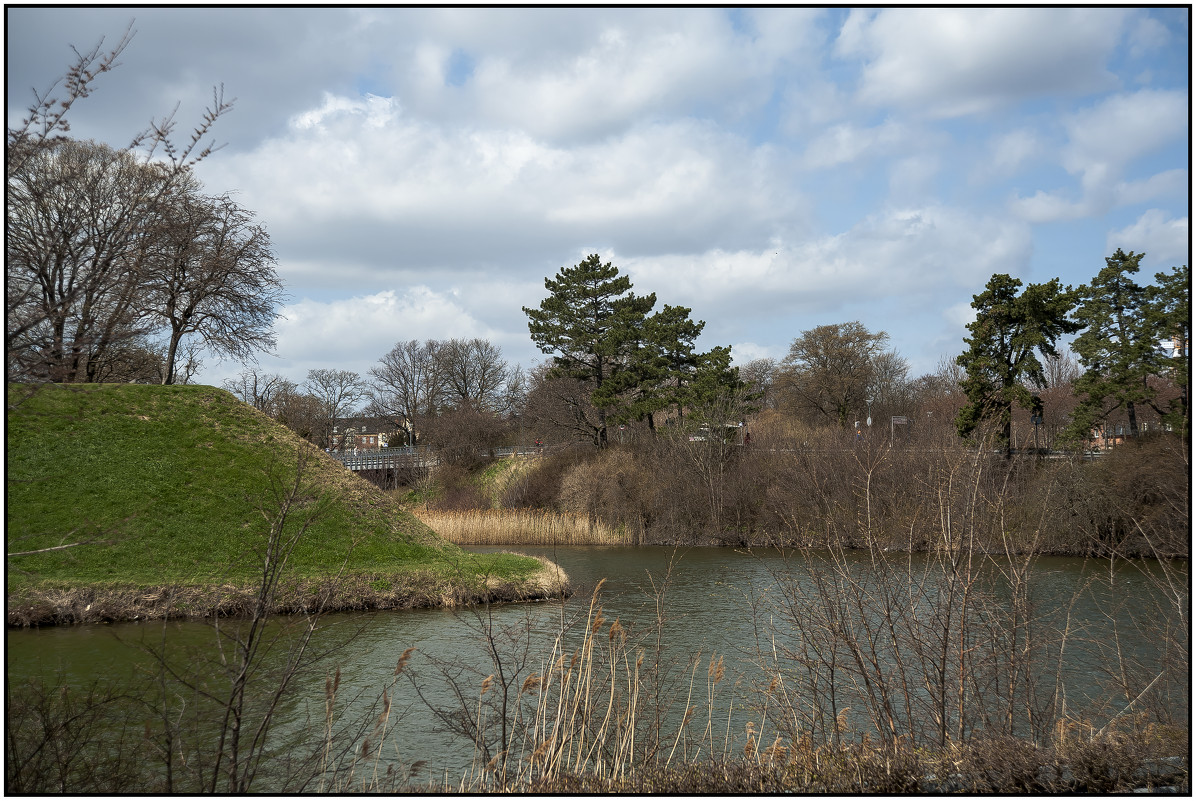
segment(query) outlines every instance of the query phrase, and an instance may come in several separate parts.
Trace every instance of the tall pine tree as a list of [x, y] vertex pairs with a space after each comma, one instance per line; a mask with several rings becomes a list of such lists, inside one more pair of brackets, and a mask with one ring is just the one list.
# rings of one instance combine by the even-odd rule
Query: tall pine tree
[[1165, 372], [1180, 390], [1179, 397], [1172, 401], [1163, 419], [1185, 435], [1190, 431], [1188, 389], [1190, 377], [1190, 354], [1191, 320], [1190, 297], [1191, 292], [1190, 271], [1186, 264], [1181, 267], [1173, 267], [1170, 273], [1156, 273], [1156, 286], [1148, 288], [1152, 313], [1158, 316], [1161, 324], [1165, 353], [1162, 360]]
[[1030, 284], [1019, 294], [1022, 282], [1006, 274], [994, 274], [983, 292], [974, 296], [972, 306], [977, 312], [977, 319], [967, 326], [972, 335], [964, 339], [969, 349], [957, 358], [957, 363], [965, 369], [967, 375], [961, 383], [968, 400], [955, 419], [960, 436], [970, 436], [984, 419], [996, 419], [999, 426], [999, 440], [1009, 456], [1012, 448], [1011, 433], [1012, 410], [1015, 403], [1025, 408], [1033, 408], [1037, 400], [1026, 383], [1039, 387], [1046, 384], [1041, 363], [1035, 355], [1036, 351], [1045, 358], [1058, 355], [1054, 345], [1060, 336], [1075, 332], [1080, 327], [1067, 318], [1074, 305], [1071, 293], [1063, 289], [1057, 278], [1043, 284]]
[[545, 278], [545, 286], [549, 293], [538, 309], [522, 308], [529, 318], [529, 330], [532, 340], [544, 353], [553, 355], [555, 372], [588, 383], [592, 388], [591, 397], [597, 411], [597, 419], [592, 425], [596, 446], [606, 446], [608, 413], [615, 407], [620, 391], [627, 386], [628, 377], [625, 373], [631, 360], [630, 350], [634, 341], [628, 333], [643, 327], [643, 321], [655, 303], [655, 294], [637, 296], [631, 293], [632, 281], [609, 262], [602, 264], [598, 254], [593, 254], [573, 267], [563, 268], [554, 278]]
[[1071, 345], [1085, 371], [1073, 385], [1081, 399], [1067, 433], [1075, 437], [1086, 437], [1092, 426], [1112, 413], [1124, 409], [1131, 437], [1139, 434], [1138, 410], [1141, 405], [1152, 405], [1158, 388], [1148, 380], [1162, 371], [1163, 355], [1158, 345], [1165, 335], [1162, 315], [1152, 309], [1148, 291], [1133, 280], [1144, 254], [1126, 253], [1119, 249], [1106, 260], [1106, 265], [1090, 283], [1076, 289], [1077, 307], [1073, 317], [1084, 329]]

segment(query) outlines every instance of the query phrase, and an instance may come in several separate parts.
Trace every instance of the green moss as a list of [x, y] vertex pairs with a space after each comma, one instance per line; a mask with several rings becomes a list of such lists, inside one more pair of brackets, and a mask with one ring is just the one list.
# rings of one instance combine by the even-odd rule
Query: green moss
[[340, 571], [370, 573], [423, 570], [471, 581], [487, 576], [519, 577], [538, 566], [533, 559], [511, 556], [475, 556], [443, 541], [388, 497], [273, 421], [222, 390], [204, 386], [52, 385], [36, 387], [9, 386], [7, 421], [7, 545], [9, 554], [83, 542], [73, 547], [8, 558], [9, 593], [40, 584], [204, 582], [253, 580], [267, 526], [260, 509], [270, 507], [270, 475], [280, 482], [293, 481], [298, 453], [308, 461], [303, 478], [323, 504], [324, 514], [296, 548], [289, 567], [296, 576], [324, 577]]

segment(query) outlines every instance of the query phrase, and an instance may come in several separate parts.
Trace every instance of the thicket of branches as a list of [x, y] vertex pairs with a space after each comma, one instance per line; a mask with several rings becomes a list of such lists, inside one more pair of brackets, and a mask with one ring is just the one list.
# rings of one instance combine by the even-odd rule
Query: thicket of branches
[[77, 101], [90, 95], [99, 76], [111, 70], [132, 37], [131, 29], [112, 49], [79, 53], [63, 79], [35, 95], [26, 117], [6, 132], [6, 367], [8, 380], [31, 382], [127, 382], [186, 383], [198, 369], [201, 352], [244, 360], [274, 345], [272, 327], [283, 292], [266, 228], [228, 195], [207, 195], [192, 169], [217, 149], [206, 140], [217, 120], [233, 108], [220, 89], [185, 144], [175, 143], [173, 116], [155, 122], [123, 148], [70, 138], [67, 114]]

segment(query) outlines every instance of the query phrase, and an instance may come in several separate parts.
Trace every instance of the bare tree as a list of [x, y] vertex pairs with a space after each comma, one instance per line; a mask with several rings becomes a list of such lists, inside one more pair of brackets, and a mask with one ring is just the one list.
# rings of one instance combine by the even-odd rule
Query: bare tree
[[944, 445], [954, 442], [958, 437], [953, 420], [966, 400], [960, 385], [965, 371], [952, 359], [942, 356], [935, 372], [926, 374], [910, 382], [909, 387], [916, 425], [913, 433], [924, 441], [933, 440]]
[[783, 386], [792, 403], [798, 408], [833, 421], [843, 428], [848, 426], [851, 415], [862, 411], [876, 372], [876, 361], [889, 337], [885, 332], [872, 333], [857, 321], [840, 324], [819, 326], [804, 332], [792, 344], [788, 355], [782, 363]]
[[439, 356], [440, 343], [430, 340], [420, 343], [417, 339], [398, 343], [369, 370], [371, 380], [368, 392], [369, 402], [366, 409], [369, 414], [385, 420], [404, 433], [408, 444], [414, 444], [416, 429], [420, 420], [435, 413], [443, 404], [444, 385]]
[[[88, 96], [97, 76], [116, 67], [116, 59], [133, 37], [131, 28], [110, 51], [102, 52], [102, 41], [88, 53], [79, 53], [64, 77], [42, 92], [35, 91], [27, 116], [6, 134], [6, 357], [9, 376], [23, 380], [96, 381], [108, 350], [147, 332], [137, 305], [147, 249], [163, 198], [175, 183], [189, 175], [191, 168], [218, 148], [201, 143], [217, 120], [233, 107], [220, 90], [213, 90], [213, 101], [184, 146], [173, 143], [174, 112], [135, 136], [130, 145], [122, 149], [67, 139], [67, 114], [77, 100]], [[67, 94], [61, 100], [53, 94], [61, 84]]]
[[533, 370], [530, 382], [531, 388], [527, 394], [524, 419], [531, 432], [538, 436], [548, 435], [558, 439], [578, 439], [598, 442], [604, 424], [592, 402], [592, 384], [566, 376], [560, 377], [552, 374], [550, 364], [542, 364]]
[[11, 290], [16, 287], [21, 302], [9, 309], [8, 347], [11, 363], [22, 377], [65, 382], [94, 378], [94, 363], [101, 361], [107, 347], [144, 335], [149, 327], [139, 318], [137, 304], [146, 255], [145, 223], [156, 214], [156, 200], [167, 177], [159, 165], [141, 163], [132, 154], [100, 144], [65, 141], [47, 145], [24, 161], [22, 169], [8, 177], [7, 198], [6, 276]]
[[253, 213], [242, 208], [228, 196], [213, 198], [200, 196], [198, 182], [190, 176], [178, 182], [167, 206], [159, 216], [155, 250], [147, 268], [142, 309], [148, 319], [162, 323], [168, 333], [162, 384], [174, 384], [176, 359], [182, 338], [194, 333], [215, 353], [245, 360], [256, 350], [271, 350], [276, 342], [272, 330], [276, 306], [283, 298], [282, 285], [274, 269], [275, 261], [268, 234], [262, 226], [253, 224]]
[[507, 364], [502, 358], [501, 350], [488, 341], [478, 338], [468, 340], [452, 339], [438, 344], [436, 348], [438, 363], [446, 393], [454, 406], [497, 412], [503, 410], [505, 399], [504, 395], [510, 372]]
[[745, 382], [752, 393], [759, 395], [759, 403], [762, 409], [776, 409], [776, 401], [775, 384], [778, 373], [778, 366], [776, 360], [769, 358], [758, 358], [751, 361], [739, 368], [739, 376]]
[[304, 386], [309, 394], [319, 402], [322, 428], [318, 432], [321, 439], [320, 445], [326, 446], [336, 419], [350, 415], [366, 393], [366, 386], [360, 375], [353, 371], [330, 369], [314, 369], [309, 371]]
[[[44, 91], [33, 90], [34, 99], [21, 123], [7, 131], [6, 173], [10, 176], [24, 167], [24, 161], [45, 143], [61, 136], [70, 130], [67, 115], [77, 100], [89, 96], [97, 77], [118, 65], [116, 60], [128, 45], [135, 33], [130, 26], [112, 49], [105, 52], [103, 48], [103, 37], [88, 53], [81, 53], [72, 47], [77, 58], [70, 66], [65, 75], [57, 79]], [[60, 85], [67, 91], [62, 100], [53, 95]]]
[[246, 403], [263, 412], [275, 417], [279, 403], [286, 394], [294, 393], [298, 386], [279, 374], [273, 373], [269, 374], [255, 366], [246, 368], [234, 378], [223, 382], [222, 387]]
[[272, 406], [275, 419], [293, 431], [299, 436], [315, 444], [326, 431], [325, 417], [321, 403], [317, 398], [299, 391], [298, 387], [290, 382], [286, 382], [275, 392]]
[[868, 388], [869, 397], [872, 401], [871, 407], [881, 419], [894, 414], [902, 414], [909, 407], [911, 391], [908, 378], [909, 362], [894, 351], [878, 353], [872, 360], [872, 373]]

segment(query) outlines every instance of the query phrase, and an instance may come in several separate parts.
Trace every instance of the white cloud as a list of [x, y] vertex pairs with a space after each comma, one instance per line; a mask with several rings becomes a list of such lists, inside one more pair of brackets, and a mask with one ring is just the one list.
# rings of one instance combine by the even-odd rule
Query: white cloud
[[1048, 192], [1040, 190], [1028, 198], [1017, 197], [1010, 202], [1010, 209], [1015, 215], [1031, 223], [1048, 223], [1100, 216], [1115, 208], [1169, 197], [1178, 198], [1183, 196], [1188, 182], [1188, 170], [1169, 170], [1138, 181], [1113, 181], [1107, 168], [1102, 165], [1095, 165], [1085, 172], [1081, 198], [1069, 199], [1064, 192]]
[[1130, 55], [1135, 58], [1144, 58], [1166, 47], [1171, 38], [1170, 32], [1161, 22], [1148, 16], [1143, 16], [1137, 20], [1129, 35]]
[[[973, 322], [976, 318], [976, 311], [972, 306], [970, 301], [951, 305], [943, 311], [942, 316], [949, 324], [960, 329], [964, 329], [969, 324]], [[981, 288], [977, 286], [977, 290], [972, 294], [980, 294]]]
[[877, 158], [882, 157], [909, 143], [910, 137], [905, 125], [887, 119], [882, 125], [870, 128], [862, 128], [850, 123], [841, 123], [831, 127], [811, 141], [803, 156], [802, 165], [809, 169], [828, 169], [864, 158]]
[[1009, 176], [1014, 174], [1030, 161], [1043, 154], [1045, 148], [1039, 134], [1032, 129], [1024, 127], [1002, 133], [991, 138], [988, 143], [986, 157], [977, 159], [972, 168], [971, 178], [975, 181], [982, 181]]
[[330, 256], [361, 249], [360, 239], [385, 240], [391, 265], [411, 264], [460, 266], [480, 263], [498, 247], [528, 248], [532, 242], [576, 243], [579, 239], [650, 251], [674, 248], [683, 240], [698, 249], [766, 238], [779, 226], [797, 225], [805, 212], [800, 192], [785, 178], [780, 157], [772, 146], [752, 146], [705, 123], [685, 119], [638, 127], [618, 137], [569, 148], [548, 144], [520, 131], [499, 129], [446, 129], [409, 117], [395, 100], [371, 97], [359, 102], [329, 96], [318, 108], [296, 115], [287, 136], [265, 141], [254, 151], [203, 165], [209, 184], [238, 184], [242, 201], [270, 222], [271, 230], [301, 244], [305, 251], [288, 255], [310, 259], [312, 248]]
[[934, 183], [942, 167], [941, 159], [934, 155], [922, 154], [907, 157], [896, 161], [890, 170], [889, 185], [889, 199], [891, 203], [905, 205], [922, 202], [927, 202], [933, 197]]
[[1119, 205], [1131, 205], [1168, 197], [1179, 198], [1186, 196], [1189, 188], [1188, 171], [1184, 169], [1174, 169], [1155, 174], [1143, 180], [1118, 182], [1115, 191]]
[[1111, 253], [1118, 248], [1128, 251], [1145, 252], [1150, 263], [1162, 268], [1187, 263], [1190, 244], [1189, 221], [1187, 217], [1173, 218], [1161, 209], [1150, 209], [1130, 225], [1120, 230], [1110, 231], [1107, 237], [1107, 251]]
[[739, 342], [732, 345], [732, 356], [734, 365], [741, 367], [754, 360], [767, 358], [779, 361], [787, 355], [787, 350], [779, 345], [763, 346], [753, 342]]
[[1131, 162], [1185, 136], [1188, 132], [1189, 118], [1188, 97], [1185, 91], [1144, 89], [1136, 92], [1113, 95], [1088, 108], [1069, 115], [1065, 124], [1069, 140], [1063, 152], [1062, 165], [1070, 172], [1080, 174], [1098, 171], [1111, 175], [1117, 175]]
[[401, 293], [394, 290], [330, 301], [306, 299], [284, 306], [275, 328], [278, 341], [277, 354], [282, 360], [321, 366], [334, 366], [363, 372], [397, 341], [415, 339], [489, 336], [491, 331], [477, 320], [447, 292], [437, 292], [425, 286], [414, 286]]
[[1012, 212], [1029, 221], [1040, 223], [1097, 216], [1119, 206], [1151, 201], [1158, 197], [1183, 193], [1188, 171], [1181, 169], [1167, 170], [1144, 178], [1126, 181], [1123, 177], [1136, 161], [1182, 140], [1188, 133], [1188, 101], [1185, 93], [1172, 90], [1145, 89], [1136, 92], [1113, 95], [1092, 106], [1070, 114], [1063, 121], [1069, 138], [1061, 153], [1061, 165], [1069, 172], [1080, 177], [1079, 197], [1067, 198], [1071, 191], [1039, 189], [1032, 197], [1016, 197], [1011, 204]]
[[[587, 10], [558, 16], [556, 30], [509, 25], [510, 12], [483, 11], [474, 15], [474, 24], [443, 25], [443, 19], [425, 31], [426, 40], [416, 48], [410, 70], [400, 70], [399, 89], [412, 92], [412, 107], [434, 119], [501, 127], [518, 127], [535, 137], [554, 142], [592, 140], [615, 134], [646, 119], [689, 113], [696, 102], [708, 114], [736, 114], [767, 99], [768, 76], [785, 53], [774, 45], [757, 48], [753, 40], [735, 34], [721, 10], [695, 10], [682, 14], [663, 9]], [[459, 47], [473, 59], [473, 70], [462, 86], [447, 85], [448, 62]], [[805, 17], [782, 17], [793, 30], [809, 24]], [[557, 37], [557, 28], [570, 27], [569, 35]], [[801, 43], [792, 39], [787, 45], [791, 50]], [[552, 13], [537, 18], [551, 21]], [[476, 20], [493, 23], [492, 29]]]
[[[727, 251], [716, 249], [700, 254], [624, 259], [638, 289], [655, 290], [670, 285], [690, 305], [707, 308], [736, 298], [738, 309], [774, 309], [779, 306], [830, 309], [899, 296], [929, 294], [982, 284], [994, 272], [1019, 272], [1029, 258], [1032, 244], [1026, 226], [994, 218], [980, 217], [941, 206], [896, 209], [866, 219], [842, 234], [786, 244], [762, 250]], [[677, 275], [686, 276], [683, 284], [669, 279]]]
[[930, 116], [951, 117], [988, 111], [1023, 99], [1058, 93], [1082, 93], [1113, 86], [1116, 80], [1103, 66], [1118, 41], [1126, 11], [1118, 9], [1050, 8], [940, 8], [894, 9], [851, 13], [836, 44], [839, 56], [864, 59], [859, 98], [869, 104], [905, 107]]
[[[658, 291], [660, 303], [689, 305], [708, 324], [702, 347], [738, 342], [736, 357], [782, 356], [789, 340], [810, 326], [853, 319], [890, 332], [901, 354], [932, 366], [942, 352], [957, 352], [970, 298], [995, 271], [1085, 281], [1103, 230], [1126, 246], [1181, 260], [1186, 249], [1188, 92], [1186, 22], [1184, 10], [1068, 8], [779, 9], [577, 8], [138, 9], [136, 41], [77, 113], [74, 133], [123, 145], [133, 131], [180, 100], [184, 134], [221, 80], [238, 104], [219, 124], [214, 139], [230, 145], [198, 168], [209, 192], [229, 191], [269, 229], [293, 301], [279, 339], [291, 369], [332, 365], [364, 370], [398, 339], [485, 335], [524, 365], [538, 357], [519, 307], [540, 302], [543, 277], [596, 251], [633, 275], [638, 292]], [[28, 7], [11, 9], [8, 85], [16, 112], [29, 86], [45, 86], [69, 59], [68, 41], [87, 47], [99, 33], [120, 36], [129, 11], [83, 7], [70, 14]]]
[[1031, 223], [1046, 223], [1078, 219], [1089, 216], [1095, 211], [1095, 206], [1087, 201], [1069, 200], [1060, 194], [1039, 190], [1032, 196], [1027, 198], [1017, 197], [1010, 202], [1010, 209], [1016, 216]]

